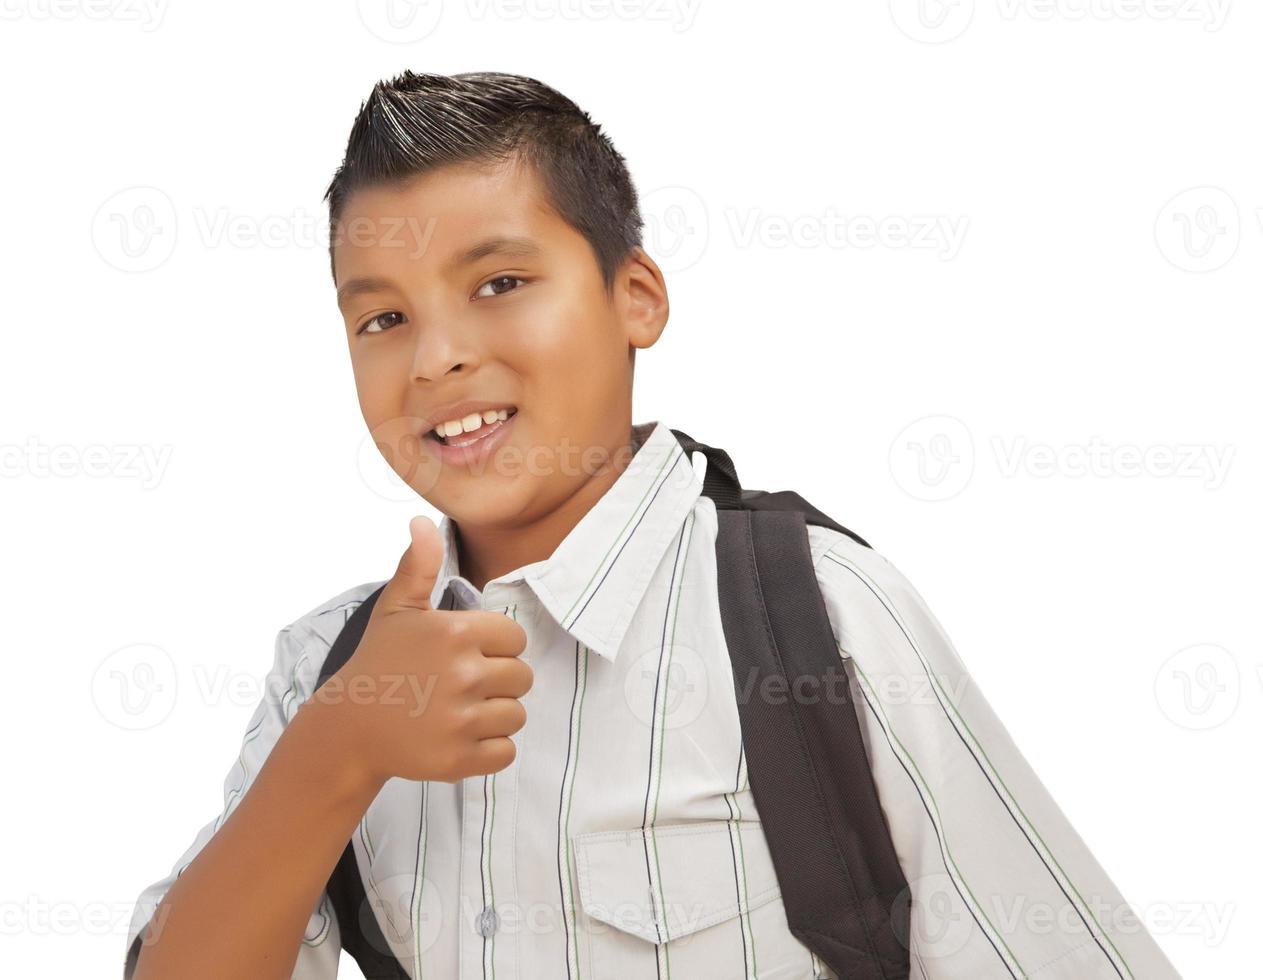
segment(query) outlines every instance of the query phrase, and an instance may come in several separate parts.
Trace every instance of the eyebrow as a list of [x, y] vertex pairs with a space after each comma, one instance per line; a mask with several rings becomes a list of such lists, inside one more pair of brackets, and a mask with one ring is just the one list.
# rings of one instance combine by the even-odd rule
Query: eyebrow
[[[451, 259], [443, 269], [446, 273], [490, 255], [501, 255], [523, 257], [537, 257], [543, 252], [538, 243], [532, 239], [523, 237], [494, 237], [479, 242]], [[352, 298], [367, 293], [386, 291], [395, 287], [391, 280], [373, 276], [352, 278], [337, 289], [337, 304], [341, 309]]]

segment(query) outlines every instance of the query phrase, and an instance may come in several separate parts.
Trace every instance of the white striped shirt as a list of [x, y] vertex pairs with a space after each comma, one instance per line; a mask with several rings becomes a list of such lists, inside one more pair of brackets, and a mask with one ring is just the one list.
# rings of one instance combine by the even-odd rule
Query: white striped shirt
[[[835, 977], [789, 932], [777, 878], [748, 781], [733, 676], [717, 603], [715, 505], [701, 493], [704, 457], [688, 458], [667, 426], [653, 421], [633, 427], [637, 450], [617, 480], [549, 557], [489, 581], [481, 592], [459, 574], [452, 523], [443, 516], [444, 561], [431, 600], [436, 607], [499, 610], [524, 625], [534, 678], [513, 764], [495, 774], [449, 783], [390, 779], [369, 807], [351, 841], [370, 897], [395, 955], [414, 978], [620, 980]], [[1015, 747], [917, 592], [887, 560], [833, 529], [808, 526], [811, 551], [892, 841], [912, 893], [911, 976], [934, 980], [1035, 977], [1039, 980], [1164, 980], [1178, 976]], [[382, 581], [336, 595], [280, 631], [265, 696], [247, 726], [239, 758], [224, 781], [224, 811], [203, 827], [167, 876], [143, 890], [132, 918], [129, 947], [167, 890], [247, 791], [271, 747], [314, 687], [323, 659], [349, 615]], [[309, 922], [292, 977], [313, 980], [336, 977], [340, 946], [337, 923], [323, 895]]]

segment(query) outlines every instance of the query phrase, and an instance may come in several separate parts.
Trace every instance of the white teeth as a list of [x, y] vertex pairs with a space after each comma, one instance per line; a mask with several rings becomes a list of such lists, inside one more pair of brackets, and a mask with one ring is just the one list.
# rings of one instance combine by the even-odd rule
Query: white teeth
[[487, 410], [481, 413], [471, 413], [459, 419], [454, 419], [439, 423], [433, 430], [436, 435], [445, 438], [476, 430], [485, 424], [506, 420], [510, 414], [507, 409]]

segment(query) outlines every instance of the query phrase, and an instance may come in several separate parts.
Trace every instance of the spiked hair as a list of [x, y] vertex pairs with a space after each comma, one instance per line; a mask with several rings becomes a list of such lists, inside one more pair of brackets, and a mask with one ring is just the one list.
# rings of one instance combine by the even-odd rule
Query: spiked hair
[[641, 245], [642, 222], [636, 191], [624, 159], [590, 116], [564, 95], [534, 78], [498, 72], [464, 73], [450, 76], [406, 71], [392, 79], [378, 82], [354, 120], [344, 157], [323, 197], [329, 204], [331, 274], [336, 227], [350, 195], [357, 189], [392, 184], [448, 164], [471, 162], [497, 163], [514, 157], [535, 169], [555, 211], [586, 238], [594, 252], [608, 294], [618, 266], [634, 247]]

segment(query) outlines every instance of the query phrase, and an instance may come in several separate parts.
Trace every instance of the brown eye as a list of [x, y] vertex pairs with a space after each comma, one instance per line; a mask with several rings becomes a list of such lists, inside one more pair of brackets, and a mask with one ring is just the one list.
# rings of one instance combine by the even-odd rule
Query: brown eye
[[[403, 315], [391, 310], [391, 312], [380, 314], [370, 319], [357, 330], [357, 334], [368, 333], [380, 333], [398, 324], [392, 323], [388, 326], [382, 327], [380, 323], [384, 318], [395, 317], [400, 317]], [[370, 329], [374, 324], [378, 324], [379, 329]]]
[[[509, 288], [501, 289], [494, 288], [499, 285], [509, 283], [524, 283], [524, 280], [511, 276], [499, 276], [483, 284], [475, 294], [475, 296], [490, 296], [501, 295], [505, 293], [517, 288], [517, 286], [513, 286]], [[492, 287], [492, 291], [489, 294], [484, 292], [488, 287]]]

